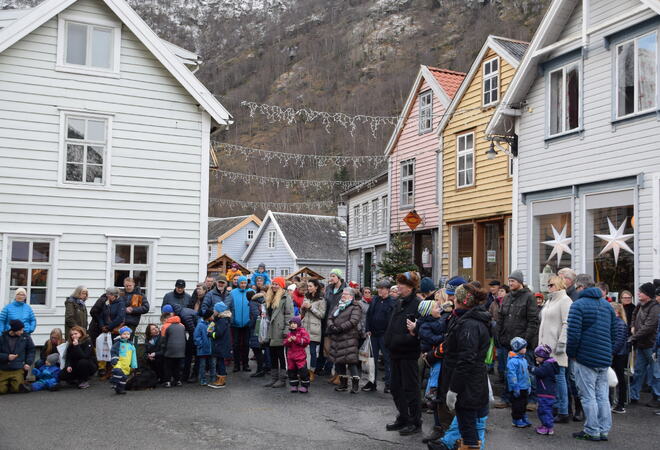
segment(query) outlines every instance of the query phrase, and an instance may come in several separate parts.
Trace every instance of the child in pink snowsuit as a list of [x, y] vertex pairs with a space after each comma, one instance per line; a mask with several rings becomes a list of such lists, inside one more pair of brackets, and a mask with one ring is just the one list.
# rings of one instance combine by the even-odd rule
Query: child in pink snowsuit
[[301, 319], [298, 315], [289, 320], [289, 327], [290, 331], [284, 340], [284, 346], [287, 347], [287, 366], [289, 382], [291, 387], [291, 392], [307, 393], [310, 385], [309, 374], [307, 366], [307, 359], [306, 348], [310, 342], [310, 336], [306, 329], [301, 326]]

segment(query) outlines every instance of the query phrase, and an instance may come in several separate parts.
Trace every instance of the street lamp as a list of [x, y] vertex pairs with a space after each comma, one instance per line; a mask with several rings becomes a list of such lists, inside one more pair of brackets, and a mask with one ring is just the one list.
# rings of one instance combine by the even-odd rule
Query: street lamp
[[349, 212], [348, 205], [343, 201], [338, 204], [337, 213], [338, 217], [345, 219], [346, 223], [346, 246], [345, 253], [346, 251], [345, 264], [345, 277], [348, 281], [350, 279], [349, 276]]
[[[485, 153], [488, 159], [491, 160], [495, 159], [498, 154], [496, 148], [508, 155], [514, 157], [518, 157], [518, 137], [515, 133], [511, 136], [492, 136], [490, 139], [491, 143], [489, 149]], [[508, 148], [503, 147], [500, 143], [506, 143], [508, 146]]]

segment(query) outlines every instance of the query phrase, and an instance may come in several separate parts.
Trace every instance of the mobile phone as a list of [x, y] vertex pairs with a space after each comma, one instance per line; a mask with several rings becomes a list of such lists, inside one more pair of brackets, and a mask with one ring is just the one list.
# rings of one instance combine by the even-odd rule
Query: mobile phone
[[416, 320], [416, 316], [414, 314], [410, 314], [408, 315], [407, 316], [407, 320], [411, 320], [409, 321], [414, 322]]

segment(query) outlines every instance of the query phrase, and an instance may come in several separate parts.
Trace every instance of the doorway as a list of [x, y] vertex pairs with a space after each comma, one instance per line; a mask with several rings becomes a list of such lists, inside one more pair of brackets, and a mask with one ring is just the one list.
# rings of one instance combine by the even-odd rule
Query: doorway
[[477, 260], [475, 278], [485, 285], [494, 280], [503, 281], [506, 274], [506, 263], [507, 259], [505, 241], [505, 225], [503, 220], [497, 220], [495, 221], [479, 222], [477, 225], [477, 236], [475, 252], [475, 256]]
[[368, 287], [372, 287], [372, 272], [373, 252], [365, 252], [364, 257], [364, 282], [363, 286]]

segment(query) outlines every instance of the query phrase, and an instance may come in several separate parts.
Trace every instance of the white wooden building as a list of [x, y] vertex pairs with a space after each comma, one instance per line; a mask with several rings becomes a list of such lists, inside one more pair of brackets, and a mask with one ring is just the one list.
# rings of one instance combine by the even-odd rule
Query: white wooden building
[[125, 276], [132, 276], [144, 287], [156, 316], [163, 295], [172, 288], [175, 280], [182, 277], [192, 285], [206, 275], [207, 245], [209, 141], [213, 132], [231, 123], [231, 116], [192, 73], [200, 59], [194, 54], [160, 39], [124, 0], [47, 0], [30, 10], [0, 11], [0, 226], [0, 307], [13, 299], [13, 292], [19, 285], [28, 289], [28, 298], [37, 316], [36, 344], [42, 344], [53, 327], [64, 327], [64, 302], [78, 284], [90, 289], [89, 308], [107, 285], [121, 285]]
[[660, 2], [653, 0], [553, 0], [516, 75], [488, 129], [490, 136], [496, 140], [517, 131], [519, 146], [514, 168], [513, 211], [513, 267], [522, 269], [535, 288], [542, 288], [543, 272], [565, 267], [593, 275], [596, 281], [605, 281], [615, 294], [625, 289], [634, 291], [640, 283], [656, 278], [660, 272], [660, 114]]
[[357, 186], [343, 193], [342, 198], [346, 200], [349, 216], [348, 244], [349, 252], [349, 264], [346, 276], [347, 280], [357, 282], [364, 286], [373, 286], [378, 278], [377, 269], [377, 263], [381, 261], [384, 253], [388, 249], [389, 237], [388, 172], [385, 171], [363, 185]]

